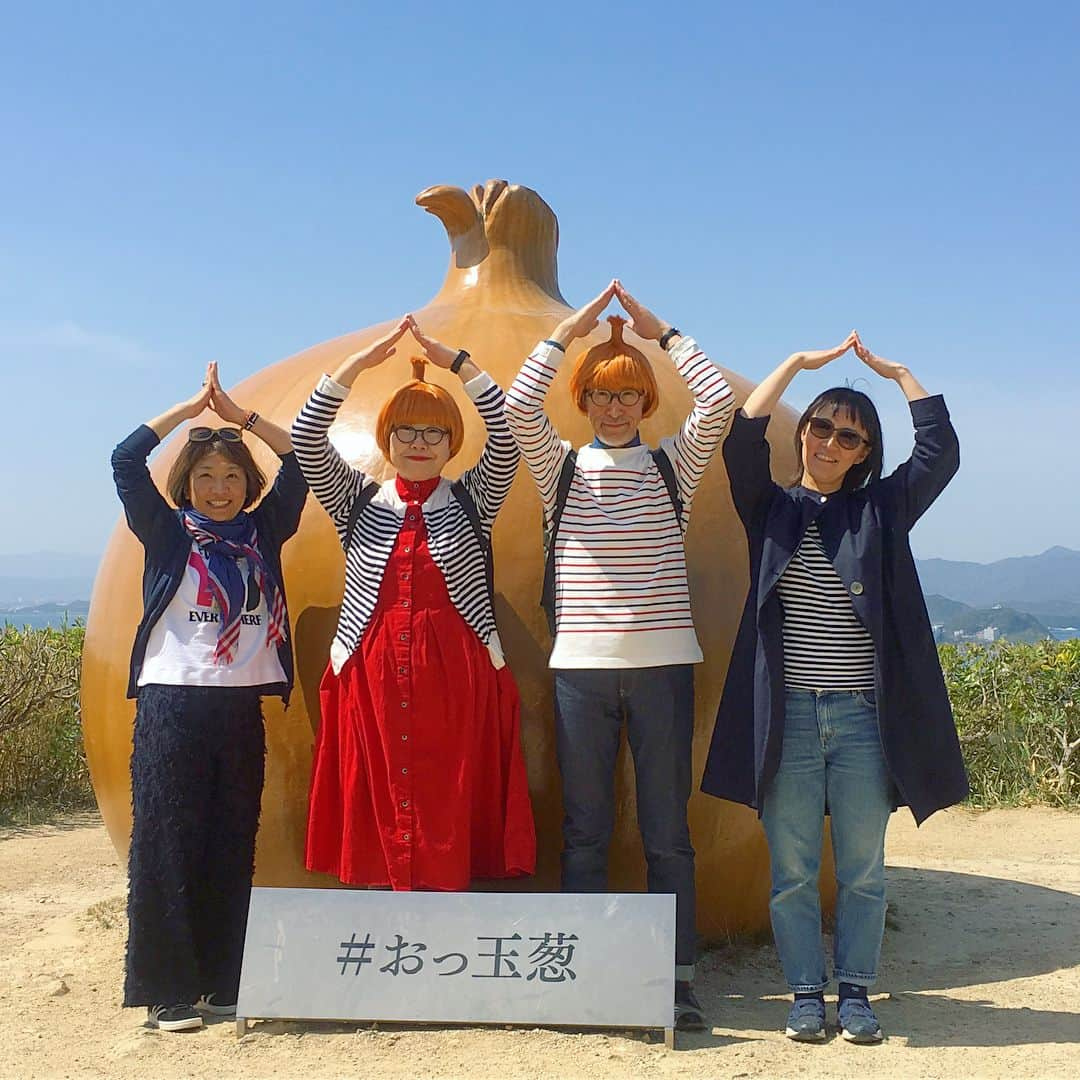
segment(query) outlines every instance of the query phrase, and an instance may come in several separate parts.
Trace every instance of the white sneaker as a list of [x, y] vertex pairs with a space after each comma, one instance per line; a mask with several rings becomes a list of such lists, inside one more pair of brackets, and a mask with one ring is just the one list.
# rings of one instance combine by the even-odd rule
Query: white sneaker
[[159, 1005], [147, 1007], [147, 1023], [152, 1026], [164, 1031], [176, 1031], [193, 1030], [202, 1028], [203, 1022], [201, 1017], [190, 1004], [180, 1004], [176, 1005]]
[[233, 1016], [236, 1012], [236, 1001], [226, 1002], [220, 1000], [220, 995], [210, 993], [202, 996], [195, 1004], [195, 1008], [214, 1016]]

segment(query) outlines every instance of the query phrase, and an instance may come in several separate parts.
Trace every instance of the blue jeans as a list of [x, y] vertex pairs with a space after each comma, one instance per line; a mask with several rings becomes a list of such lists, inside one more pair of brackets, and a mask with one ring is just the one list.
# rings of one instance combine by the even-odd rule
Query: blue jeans
[[608, 855], [615, 817], [615, 768], [623, 719], [635, 768], [638, 823], [646, 856], [648, 892], [676, 895], [676, 979], [691, 980], [696, 953], [695, 870], [687, 817], [691, 783], [694, 706], [692, 665], [622, 669], [558, 669], [555, 673], [555, 706], [558, 761], [562, 780], [564, 812], [562, 866], [563, 892], [607, 892]]
[[787, 982], [794, 992], [814, 992], [827, 986], [818, 884], [826, 806], [829, 812], [838, 891], [834, 935], [834, 974], [838, 980], [869, 987], [876, 979], [885, 919], [884, 834], [894, 803], [894, 790], [881, 745], [873, 692], [788, 690], [781, 764], [763, 796], [762, 819], [769, 842], [771, 873], [770, 913], [776, 944]]

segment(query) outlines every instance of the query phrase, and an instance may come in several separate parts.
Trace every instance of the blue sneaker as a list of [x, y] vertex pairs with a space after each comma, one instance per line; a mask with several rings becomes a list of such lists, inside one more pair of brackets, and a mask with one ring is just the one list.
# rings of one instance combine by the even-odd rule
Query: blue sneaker
[[882, 1041], [883, 1033], [879, 1022], [867, 999], [857, 996], [840, 999], [837, 1017], [842, 1036], [845, 1040], [858, 1044], [874, 1044]]
[[820, 1042], [826, 1039], [826, 1019], [824, 1001], [819, 998], [801, 998], [795, 1000], [789, 1012], [785, 1033], [787, 1037], [796, 1041]]

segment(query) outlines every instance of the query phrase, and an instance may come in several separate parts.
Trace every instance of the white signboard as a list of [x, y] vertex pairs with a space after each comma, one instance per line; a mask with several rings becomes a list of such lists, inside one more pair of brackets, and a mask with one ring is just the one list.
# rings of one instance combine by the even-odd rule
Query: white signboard
[[622, 894], [448, 893], [255, 888], [252, 892], [237, 1012], [238, 1018], [490, 1022], [588, 1026], [671, 1027], [673, 1022], [675, 901], [672, 895]]

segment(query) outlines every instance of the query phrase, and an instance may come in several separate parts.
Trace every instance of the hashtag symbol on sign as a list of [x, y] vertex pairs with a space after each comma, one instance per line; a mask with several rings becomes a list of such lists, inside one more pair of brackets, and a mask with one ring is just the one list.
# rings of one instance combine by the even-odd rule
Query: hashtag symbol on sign
[[339, 946], [344, 952], [336, 958], [337, 963], [341, 964], [341, 975], [345, 975], [350, 964], [355, 966], [354, 975], [358, 975], [362, 964], [372, 964], [372, 958], [367, 955], [374, 947], [375, 943], [370, 940], [370, 933], [365, 934], [365, 939], [357, 942], [355, 930], [348, 941], [339, 942]]

